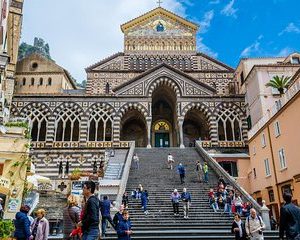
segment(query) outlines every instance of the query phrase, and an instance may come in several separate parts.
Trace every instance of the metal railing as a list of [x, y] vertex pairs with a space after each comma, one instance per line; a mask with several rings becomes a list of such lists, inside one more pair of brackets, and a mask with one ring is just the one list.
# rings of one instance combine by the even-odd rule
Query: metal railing
[[197, 141], [196, 144], [196, 148], [201, 157], [206, 161], [209, 167], [219, 176], [223, 176], [225, 181], [240, 193], [243, 198], [250, 202], [255, 209], [259, 212], [261, 212], [261, 207], [252, 197], [248, 192], [237, 183], [235, 179], [228, 174], [219, 164], [216, 160], [209, 155], [201, 145], [201, 141]]
[[120, 182], [119, 190], [116, 198], [116, 202], [117, 206], [119, 206], [121, 205], [123, 193], [125, 192], [128, 179], [131, 165], [132, 160], [135, 148], [135, 142], [133, 141], [131, 142], [130, 143], [130, 148], [127, 155], [123, 169], [122, 176]]

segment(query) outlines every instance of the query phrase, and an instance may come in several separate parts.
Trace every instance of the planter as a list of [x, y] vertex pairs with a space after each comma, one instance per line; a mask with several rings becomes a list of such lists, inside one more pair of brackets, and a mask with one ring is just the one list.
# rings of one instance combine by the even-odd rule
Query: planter
[[82, 175], [69, 175], [69, 179], [72, 180], [79, 180], [81, 176]]

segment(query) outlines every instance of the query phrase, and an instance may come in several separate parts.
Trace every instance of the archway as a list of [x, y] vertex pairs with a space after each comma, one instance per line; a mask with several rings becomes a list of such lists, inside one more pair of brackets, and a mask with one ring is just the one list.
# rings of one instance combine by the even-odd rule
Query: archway
[[178, 146], [178, 134], [177, 114], [176, 107], [177, 103], [176, 96], [174, 90], [169, 86], [165, 85], [161, 85], [155, 89], [152, 95], [152, 146], [161, 147], [171, 147]]
[[209, 140], [209, 126], [207, 120], [205, 116], [202, 112], [197, 109], [191, 109], [185, 116], [184, 122], [183, 125], [183, 139], [185, 147], [191, 147], [195, 145], [195, 140], [200, 140], [198, 139], [205, 140]]
[[147, 143], [147, 127], [146, 122], [144, 117], [139, 111], [135, 109], [130, 109], [132, 110], [127, 111], [121, 120], [121, 125], [120, 140], [123, 141], [135, 141], [136, 147], [146, 147]]

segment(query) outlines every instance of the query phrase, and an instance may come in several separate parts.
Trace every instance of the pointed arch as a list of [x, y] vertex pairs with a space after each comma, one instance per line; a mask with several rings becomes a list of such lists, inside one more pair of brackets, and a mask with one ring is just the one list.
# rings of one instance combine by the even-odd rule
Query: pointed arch
[[106, 103], [94, 103], [87, 111], [89, 117], [88, 120], [88, 131], [87, 133], [88, 137], [88, 141], [112, 141], [113, 131], [113, 124], [115, 112], [114, 108], [110, 105]]
[[63, 103], [57, 107], [54, 111], [55, 121], [55, 141], [79, 141], [80, 136], [80, 132], [81, 118], [83, 114], [83, 109], [77, 104], [73, 102], [65, 102], [67, 103]]
[[49, 107], [46, 104], [38, 102], [33, 102], [35, 103], [30, 103], [23, 107], [20, 111], [20, 116], [25, 118], [28, 119], [31, 131], [31, 135], [32, 141], [46, 141], [46, 135], [49, 117], [51, 115], [51, 111]]

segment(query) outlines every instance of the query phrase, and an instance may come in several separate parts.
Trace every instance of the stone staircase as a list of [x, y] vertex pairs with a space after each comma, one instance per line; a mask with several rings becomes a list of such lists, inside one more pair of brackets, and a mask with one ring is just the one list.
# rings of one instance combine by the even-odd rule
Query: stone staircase
[[[199, 155], [194, 148], [187, 148], [183, 149], [175, 148], [154, 148], [150, 149], [138, 148], [136, 150], [140, 160], [140, 170], [132, 169], [131, 168], [127, 185], [128, 194], [140, 184], [149, 192], [149, 204], [148, 206], [149, 214], [145, 215], [141, 209], [140, 200], [130, 199], [129, 204], [129, 210], [134, 232], [131, 239], [228, 239], [235, 239], [230, 231], [233, 218], [221, 212], [216, 213], [209, 207], [207, 194], [210, 187], [216, 186], [217, 182], [217, 177], [211, 170], [209, 174], [209, 183], [198, 183], [195, 169], [196, 160], [201, 160]], [[191, 193], [192, 199], [192, 204], [190, 210], [189, 219], [183, 219], [183, 207], [180, 205], [180, 216], [174, 216], [170, 196], [175, 187], [181, 193], [184, 186]], [[167, 169], [167, 156], [169, 152], [174, 156], [175, 166], [181, 162], [186, 168], [186, 180], [184, 184], [180, 184], [179, 176], [175, 170]], [[264, 231], [265, 239], [278, 239], [278, 233], [270, 231]], [[112, 231], [108, 231], [105, 239], [117, 239], [116, 233]]]

